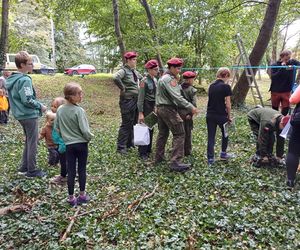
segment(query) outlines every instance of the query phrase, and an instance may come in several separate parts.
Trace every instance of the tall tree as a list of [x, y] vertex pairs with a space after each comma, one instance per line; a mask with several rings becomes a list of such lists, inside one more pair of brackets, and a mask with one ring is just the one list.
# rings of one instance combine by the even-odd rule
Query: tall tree
[[9, 25], [8, 21], [9, 7], [9, 0], [2, 0], [2, 23], [1, 28], [0, 47], [0, 61], [2, 70], [4, 67], [5, 69], [5, 55], [7, 51], [8, 43], [8, 29]]
[[154, 46], [158, 48], [156, 48], [157, 54], [157, 58], [159, 65], [160, 68], [163, 68], [163, 64], [160, 51], [159, 50], [160, 45], [158, 40], [156, 27], [152, 13], [149, 5], [147, 1], [148, 0], [140, 0], [141, 5], [144, 7], [147, 15], [149, 26], [151, 30], [153, 33], [153, 38]]
[[122, 34], [120, 27], [119, 9], [119, 5], [118, 0], [112, 0], [113, 6], [114, 21], [115, 33], [118, 43], [120, 50], [121, 56], [122, 54], [122, 59], [123, 63], [125, 63], [125, 59], [124, 56], [123, 56], [126, 50], [125, 45], [125, 43], [123, 39]]
[[[266, 10], [264, 19], [258, 36], [255, 44], [250, 54], [249, 59], [252, 66], [258, 66], [260, 63], [263, 57], [268, 45], [272, 35], [281, 2], [281, 0], [269, 0]], [[243, 104], [247, 95], [249, 88], [247, 80], [245, 71], [244, 70], [239, 80], [235, 86], [233, 90], [233, 96], [232, 100], [234, 105], [239, 106]], [[254, 73], [256, 73], [257, 69], [253, 69]]]

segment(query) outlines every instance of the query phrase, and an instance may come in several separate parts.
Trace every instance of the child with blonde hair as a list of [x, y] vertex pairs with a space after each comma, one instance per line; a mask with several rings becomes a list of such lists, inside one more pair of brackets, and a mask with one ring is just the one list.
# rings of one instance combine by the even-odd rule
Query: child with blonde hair
[[[88, 143], [92, 137], [85, 111], [78, 104], [82, 101], [83, 93], [82, 89], [80, 85], [72, 82], [65, 85], [64, 89], [64, 93], [67, 103], [63, 105], [58, 109], [54, 127], [56, 130], [62, 137], [66, 145], [66, 155], [68, 170], [68, 192], [69, 196], [67, 201], [71, 206], [75, 206], [78, 204], [87, 203], [89, 200], [89, 196], [85, 193], [86, 183], [86, 169], [88, 154]], [[76, 173], [78, 170], [78, 176], [80, 192], [77, 198], [74, 195], [74, 190]]]
[[56, 115], [56, 114], [51, 111], [47, 111], [46, 114], [46, 123], [44, 127], [42, 129], [40, 133], [39, 140], [45, 139], [45, 141], [48, 151], [48, 163], [50, 166], [54, 166], [58, 164], [59, 160], [58, 145], [54, 143], [53, 139], [52, 138], [52, 131], [54, 122]]
[[[66, 154], [66, 146], [62, 138], [58, 132], [54, 129], [52, 129], [52, 138], [54, 142], [54, 143], [58, 145], [58, 151], [60, 159], [60, 163], [61, 167], [60, 174], [51, 179], [50, 183], [62, 185], [66, 183], [67, 181], [67, 173]], [[51, 112], [56, 113], [58, 108], [62, 105], [66, 103], [66, 100], [62, 97], [57, 97], [52, 101], [51, 106]]]

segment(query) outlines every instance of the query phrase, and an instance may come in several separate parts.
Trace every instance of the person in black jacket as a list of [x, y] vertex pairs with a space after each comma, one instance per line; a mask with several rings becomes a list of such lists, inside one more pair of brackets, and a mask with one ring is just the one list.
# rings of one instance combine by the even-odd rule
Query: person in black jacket
[[[292, 52], [289, 50], [283, 50], [280, 54], [279, 60], [275, 64], [271, 65], [276, 67], [271, 69], [271, 87], [270, 85], [272, 109], [279, 110], [281, 104], [281, 112], [283, 115], [287, 115], [290, 107], [289, 101], [290, 93], [292, 89], [294, 79], [294, 75], [295, 71], [293, 66], [300, 66], [300, 62], [294, 59], [291, 59]], [[285, 67], [279, 67], [277, 66], [287, 66]]]

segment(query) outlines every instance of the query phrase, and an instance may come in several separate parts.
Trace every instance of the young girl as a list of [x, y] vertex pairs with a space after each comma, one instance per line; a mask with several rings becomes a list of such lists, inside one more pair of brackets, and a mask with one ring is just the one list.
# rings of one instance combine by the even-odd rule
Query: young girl
[[53, 125], [56, 115], [56, 114], [50, 111], [49, 110], [46, 114], [46, 123], [44, 127], [42, 129], [40, 133], [39, 140], [45, 139], [46, 144], [48, 149], [48, 164], [52, 166], [53, 166], [57, 165], [60, 159], [60, 156], [58, 150], [58, 145], [53, 142], [52, 137], [52, 133]]
[[[66, 155], [66, 148], [65, 144], [63, 140], [59, 134], [54, 128], [52, 131], [52, 138], [54, 142], [54, 143], [58, 145], [58, 151], [60, 158], [60, 162], [61, 168], [60, 175], [55, 176], [50, 182], [54, 184], [62, 185], [66, 183], [67, 181], [67, 174]], [[51, 112], [56, 113], [59, 106], [66, 103], [66, 100], [62, 97], [57, 97], [52, 101], [51, 106]]]
[[[75, 83], [67, 83], [64, 88], [64, 93], [67, 103], [63, 105], [58, 109], [54, 127], [61, 135], [66, 145], [66, 155], [68, 170], [68, 193], [69, 195], [68, 202], [71, 206], [75, 206], [78, 204], [86, 203], [90, 200], [88, 196], [85, 192], [86, 180], [86, 168], [88, 153], [88, 143], [92, 137], [85, 111], [77, 105], [82, 101], [83, 93], [79, 84]], [[78, 162], [78, 171], [80, 194], [77, 198], [74, 195], [74, 189], [76, 173], [76, 162]]]
[[228, 136], [225, 135], [224, 124], [227, 122], [231, 122], [231, 102], [230, 97], [232, 94], [231, 87], [227, 83], [230, 78], [230, 70], [224, 67], [219, 69], [216, 75], [217, 79], [209, 86], [208, 95], [209, 98], [208, 101], [206, 119], [208, 134], [207, 155], [208, 161], [208, 165], [212, 165], [215, 160], [214, 156], [214, 152], [216, 129], [218, 125], [221, 129], [222, 135], [222, 150], [220, 154], [220, 160], [227, 160], [232, 156], [227, 153], [228, 140]]

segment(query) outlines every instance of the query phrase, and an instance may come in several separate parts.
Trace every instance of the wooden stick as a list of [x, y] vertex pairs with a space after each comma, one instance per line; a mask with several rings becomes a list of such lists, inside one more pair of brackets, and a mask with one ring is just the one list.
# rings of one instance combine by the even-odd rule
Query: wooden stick
[[28, 204], [18, 204], [20, 205], [16, 205], [5, 207], [0, 209], [0, 216], [3, 215], [5, 215], [11, 213], [25, 211], [29, 211], [32, 207], [32, 205]]
[[152, 192], [151, 193], [147, 192], [145, 192], [141, 198], [137, 200], [136, 200], [128, 206], [128, 210], [132, 210], [132, 214], [133, 213], [137, 210], [140, 205], [144, 200], [149, 198], [153, 196], [155, 194], [157, 187], [158, 189], [159, 184], [157, 184], [154, 188]]
[[60, 242], [62, 242], [66, 240], [68, 234], [70, 233], [73, 226], [74, 225], [76, 216], [79, 214], [80, 208], [79, 206], [76, 211], [67, 228], [63, 235], [60, 239]]

